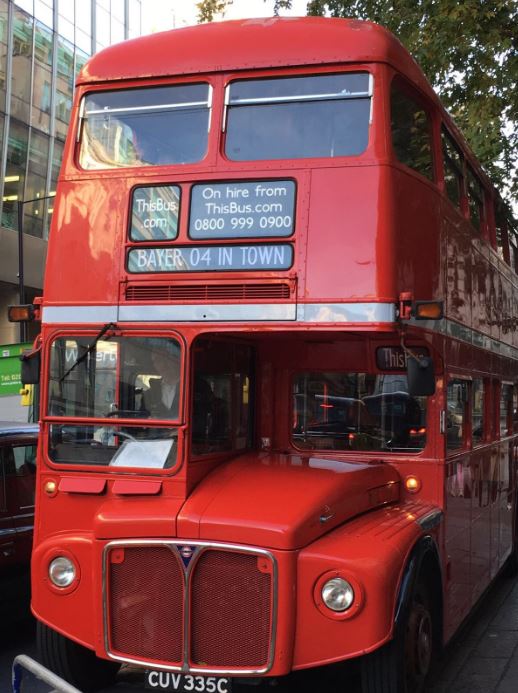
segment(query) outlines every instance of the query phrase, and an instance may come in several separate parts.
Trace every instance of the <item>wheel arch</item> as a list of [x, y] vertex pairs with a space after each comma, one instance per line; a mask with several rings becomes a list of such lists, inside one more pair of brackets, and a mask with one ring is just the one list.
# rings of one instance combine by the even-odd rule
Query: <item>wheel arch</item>
[[401, 579], [396, 603], [394, 623], [396, 629], [406, 621], [415, 588], [418, 583], [424, 584], [433, 606], [432, 610], [434, 617], [432, 621], [433, 626], [434, 644], [438, 648], [442, 647], [443, 639], [444, 601], [443, 580], [443, 572], [441, 564], [439, 551], [434, 536], [427, 534], [417, 540], [409, 554]]

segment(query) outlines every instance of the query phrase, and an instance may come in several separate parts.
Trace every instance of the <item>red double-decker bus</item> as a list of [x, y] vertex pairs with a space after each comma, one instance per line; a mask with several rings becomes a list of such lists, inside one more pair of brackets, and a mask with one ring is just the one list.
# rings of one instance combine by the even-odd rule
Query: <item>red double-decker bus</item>
[[391, 33], [369, 22], [316, 18], [274, 19], [209, 24], [140, 38], [95, 54], [80, 74], [53, 217], [43, 298], [35, 310], [42, 320], [41, 345], [26, 363], [27, 370], [41, 358], [41, 423], [31, 601], [44, 662], [84, 691], [105, 685], [123, 662], [143, 667], [148, 688], [228, 693], [234, 680], [276, 676], [360, 657], [364, 692], [420, 692], [435, 649], [448, 641], [504, 564], [516, 561], [517, 331], [517, 231], [505, 207], [415, 62]]

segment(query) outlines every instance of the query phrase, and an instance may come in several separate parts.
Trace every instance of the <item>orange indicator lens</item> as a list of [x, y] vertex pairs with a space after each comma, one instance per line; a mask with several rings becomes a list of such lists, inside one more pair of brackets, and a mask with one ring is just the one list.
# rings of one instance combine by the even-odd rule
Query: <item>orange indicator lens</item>
[[421, 482], [419, 478], [413, 475], [409, 475], [405, 480], [405, 486], [406, 490], [412, 493], [417, 493], [421, 488]]

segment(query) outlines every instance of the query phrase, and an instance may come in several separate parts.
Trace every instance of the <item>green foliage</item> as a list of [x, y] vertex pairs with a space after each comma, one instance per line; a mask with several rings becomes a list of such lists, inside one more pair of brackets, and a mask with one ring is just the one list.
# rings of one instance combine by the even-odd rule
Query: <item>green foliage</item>
[[460, 128], [475, 154], [495, 183], [511, 197], [518, 197], [518, 4], [516, 0], [384, 0], [309, 0], [307, 14], [368, 19], [383, 25], [395, 34], [418, 62]]
[[215, 16], [224, 12], [228, 5], [232, 4], [232, 0], [202, 0], [196, 3], [196, 5], [198, 12], [198, 22], [200, 23], [213, 21]]
[[[518, 196], [518, 0], [400, 0], [308, 0], [307, 14], [355, 18], [374, 21], [386, 27], [394, 33], [416, 59], [487, 172], [508, 198]], [[224, 10], [233, 0], [203, 0], [197, 3], [200, 21], [211, 21], [215, 14]], [[292, 0], [273, 0], [274, 13], [290, 8]]]

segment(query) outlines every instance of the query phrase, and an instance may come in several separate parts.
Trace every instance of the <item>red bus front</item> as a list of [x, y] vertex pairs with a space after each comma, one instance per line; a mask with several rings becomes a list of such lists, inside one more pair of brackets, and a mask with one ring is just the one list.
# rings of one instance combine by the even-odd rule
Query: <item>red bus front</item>
[[[269, 677], [395, 648], [391, 662], [411, 643], [414, 654], [393, 676], [417, 691], [428, 667], [432, 641], [453, 632], [463, 614], [443, 618], [445, 480], [444, 411], [444, 336], [398, 320], [407, 299], [442, 300], [440, 192], [425, 173], [402, 175], [389, 146], [388, 85], [400, 71], [433, 98], [418, 70], [394, 39], [374, 25], [308, 19], [192, 28], [108, 50], [89, 62], [81, 78], [54, 211], [42, 312], [42, 415], [33, 573], [33, 610], [40, 622], [39, 638], [47, 663], [84, 689], [106, 683], [122, 661], [149, 669], [148, 685], [187, 691], [195, 681], [207, 691], [230, 687], [232, 678]], [[409, 394], [405, 362], [411, 357], [433, 359], [437, 383], [431, 396]], [[496, 562], [502, 563], [510, 551], [511, 514], [502, 513]], [[400, 206], [402, 192], [420, 195], [420, 229], [413, 228], [411, 210]], [[371, 659], [364, 677], [365, 691], [376, 690], [372, 678], [380, 663]], [[277, 48], [264, 57], [264, 31]], [[216, 72], [209, 60], [228, 45]], [[311, 38], [316, 50], [309, 63], [303, 47]], [[133, 61], [132, 45], [142, 50], [143, 66]]]

